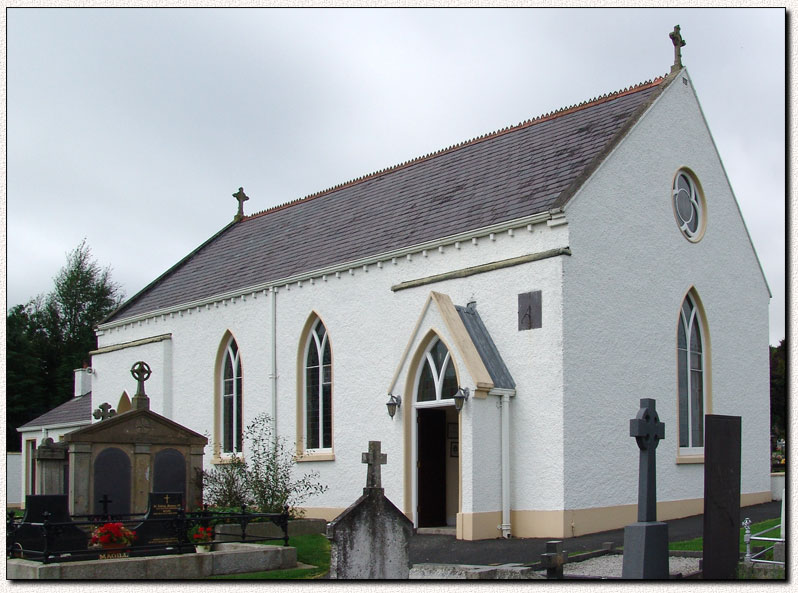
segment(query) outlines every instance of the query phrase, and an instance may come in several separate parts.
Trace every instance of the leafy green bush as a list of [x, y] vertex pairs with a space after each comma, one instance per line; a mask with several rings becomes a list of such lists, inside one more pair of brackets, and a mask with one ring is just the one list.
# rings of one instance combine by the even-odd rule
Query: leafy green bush
[[217, 465], [212, 470], [203, 472], [204, 499], [210, 506], [225, 507], [241, 507], [243, 503], [263, 513], [280, 513], [287, 504], [292, 517], [298, 517], [302, 514], [296, 507], [312, 496], [326, 492], [327, 486], [318, 482], [319, 472], [311, 472], [296, 478], [294, 474], [296, 459], [283, 438], [274, 434], [272, 418], [264, 413], [259, 415], [247, 426], [244, 436], [244, 457], [235, 457], [228, 463]]

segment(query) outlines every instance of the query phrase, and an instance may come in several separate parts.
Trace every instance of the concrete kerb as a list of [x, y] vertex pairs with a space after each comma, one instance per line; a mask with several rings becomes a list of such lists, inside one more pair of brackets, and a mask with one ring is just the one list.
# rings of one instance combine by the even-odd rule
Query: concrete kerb
[[45, 564], [23, 559], [9, 559], [6, 564], [7, 578], [11, 580], [132, 580], [171, 579], [184, 580], [205, 578], [216, 575], [234, 574], [293, 568], [297, 566], [296, 549], [291, 547], [236, 543], [214, 544], [212, 552], [175, 555], [95, 560]]

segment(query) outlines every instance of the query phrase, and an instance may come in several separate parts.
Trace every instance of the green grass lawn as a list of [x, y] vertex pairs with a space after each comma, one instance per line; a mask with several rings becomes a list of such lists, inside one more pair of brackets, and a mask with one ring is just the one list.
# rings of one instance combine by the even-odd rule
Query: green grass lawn
[[297, 548], [297, 559], [299, 563], [312, 565], [316, 568], [305, 569], [301, 568], [215, 576], [209, 578], [220, 579], [269, 580], [308, 579], [316, 579], [327, 573], [329, 569], [330, 559], [330, 544], [325, 536], [318, 534], [310, 534], [289, 538], [289, 546]]
[[[671, 542], [669, 545], [669, 550], [688, 551], [703, 551], [703, 538], [696, 538], [679, 542]], [[751, 525], [751, 534], [754, 535], [758, 533], [781, 523], [780, 519], [772, 519]], [[739, 539], [741, 552], [745, 552], [745, 547], [744, 538], [745, 530], [741, 527]], [[764, 537], [778, 537], [777, 531], [766, 533]], [[757, 544], [761, 545], [762, 542], [753, 542], [752, 545]]]

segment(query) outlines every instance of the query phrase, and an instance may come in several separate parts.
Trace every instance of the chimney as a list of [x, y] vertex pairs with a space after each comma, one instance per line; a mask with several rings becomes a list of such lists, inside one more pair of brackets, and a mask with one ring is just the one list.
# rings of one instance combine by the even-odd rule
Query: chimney
[[85, 365], [84, 368], [74, 370], [74, 376], [75, 380], [74, 385], [74, 396], [79, 397], [91, 392], [92, 388], [91, 381], [91, 376], [93, 372], [93, 369]]

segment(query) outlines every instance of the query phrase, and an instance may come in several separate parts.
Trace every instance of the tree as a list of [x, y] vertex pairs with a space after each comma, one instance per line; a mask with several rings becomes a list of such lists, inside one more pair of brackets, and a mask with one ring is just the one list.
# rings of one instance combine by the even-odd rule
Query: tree
[[7, 450], [19, 450], [21, 445], [17, 427], [68, 400], [73, 394], [73, 370], [89, 360], [89, 352], [96, 348], [95, 325], [119, 306], [123, 297], [120, 286], [111, 280], [111, 267], [101, 268], [92, 255], [85, 239], [68, 255], [66, 264], [55, 277], [53, 291], [30, 300], [27, 304], [14, 306], [7, 315]]
[[770, 346], [770, 402], [771, 434], [774, 439], [784, 439], [786, 434], [786, 425], [787, 395], [786, 388], [787, 366], [787, 339], [782, 339], [777, 347]]

